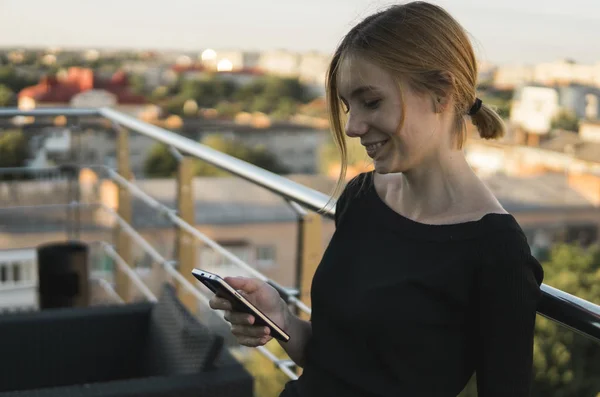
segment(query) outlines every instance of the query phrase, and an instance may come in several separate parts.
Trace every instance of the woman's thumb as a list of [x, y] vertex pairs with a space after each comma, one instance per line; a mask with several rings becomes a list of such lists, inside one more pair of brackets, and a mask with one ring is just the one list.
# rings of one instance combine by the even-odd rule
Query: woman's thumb
[[237, 290], [241, 290], [247, 293], [252, 293], [259, 289], [260, 285], [260, 281], [258, 279], [243, 277], [225, 277], [225, 281], [232, 287]]

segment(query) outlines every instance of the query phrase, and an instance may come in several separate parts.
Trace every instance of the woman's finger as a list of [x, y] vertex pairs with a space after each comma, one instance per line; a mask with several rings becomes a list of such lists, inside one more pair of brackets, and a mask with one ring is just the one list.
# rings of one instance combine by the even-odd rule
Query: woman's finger
[[228, 321], [233, 324], [246, 325], [250, 325], [254, 324], [254, 316], [253, 316], [249, 314], [229, 311], [228, 310], [225, 314], [224, 318]]
[[217, 297], [217, 295], [210, 299], [209, 304], [209, 305], [212, 309], [221, 310], [231, 310], [232, 306], [230, 302], [226, 299]]
[[246, 337], [242, 336], [238, 337], [238, 343], [245, 346], [252, 347], [256, 347], [261, 346], [267, 343], [268, 342], [267, 338], [262, 338], [248, 337]]
[[268, 337], [269, 331], [268, 327], [260, 326], [241, 325], [233, 324], [231, 328], [231, 331], [234, 335], [242, 337], [246, 336], [250, 337], [259, 338]]

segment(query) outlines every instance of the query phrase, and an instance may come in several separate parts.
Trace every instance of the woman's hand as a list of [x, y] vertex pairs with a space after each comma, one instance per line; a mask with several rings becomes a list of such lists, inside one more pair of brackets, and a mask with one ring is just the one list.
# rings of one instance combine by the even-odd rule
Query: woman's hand
[[[284, 328], [285, 314], [287, 307], [277, 291], [270, 285], [256, 278], [234, 277], [226, 277], [225, 281], [280, 327]], [[269, 342], [272, 338], [270, 334], [270, 330], [267, 326], [254, 325], [256, 320], [253, 315], [241, 312], [234, 311], [230, 301], [226, 299], [215, 295], [209, 302], [211, 309], [224, 310], [225, 314], [224, 318], [232, 325], [231, 330], [241, 345], [252, 347], [262, 346]]]

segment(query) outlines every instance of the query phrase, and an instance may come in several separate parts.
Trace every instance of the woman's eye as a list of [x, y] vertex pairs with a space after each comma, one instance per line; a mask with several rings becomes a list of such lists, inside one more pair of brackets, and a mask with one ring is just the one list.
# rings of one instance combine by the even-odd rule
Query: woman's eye
[[364, 106], [370, 109], [376, 109], [379, 105], [381, 101], [380, 99], [378, 99], [374, 100], [365, 102]]
[[342, 104], [342, 108], [343, 112], [347, 114], [348, 112], [349, 114], [349, 109], [350, 111], [348, 104], [343, 101], [341, 102]]

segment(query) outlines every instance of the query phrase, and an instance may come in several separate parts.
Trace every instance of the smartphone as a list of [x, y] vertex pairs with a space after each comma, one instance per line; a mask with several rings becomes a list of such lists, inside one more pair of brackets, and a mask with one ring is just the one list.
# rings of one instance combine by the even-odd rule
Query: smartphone
[[209, 289], [217, 295], [228, 300], [232, 303], [233, 310], [253, 315], [255, 319], [254, 325], [260, 325], [270, 327], [270, 335], [276, 339], [286, 342], [290, 339], [289, 335], [283, 331], [280, 327], [246, 299], [227, 283], [218, 275], [199, 269], [193, 269], [192, 274]]

